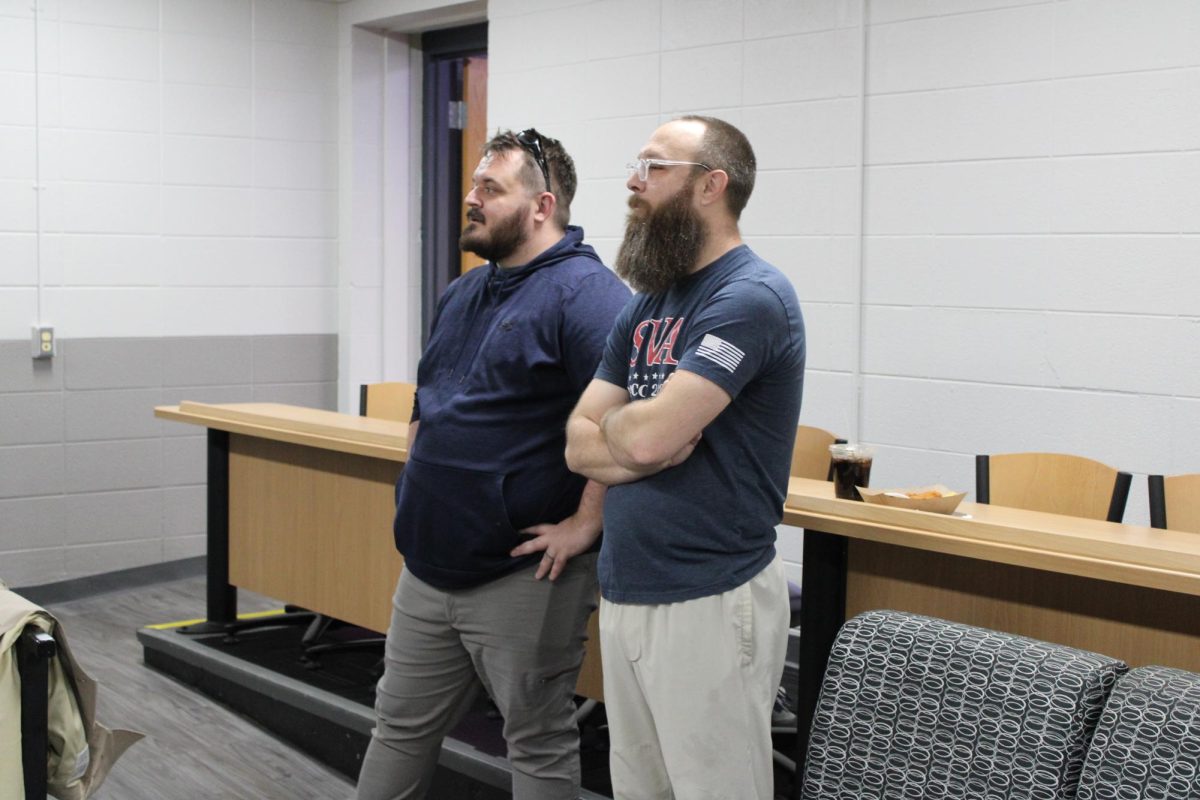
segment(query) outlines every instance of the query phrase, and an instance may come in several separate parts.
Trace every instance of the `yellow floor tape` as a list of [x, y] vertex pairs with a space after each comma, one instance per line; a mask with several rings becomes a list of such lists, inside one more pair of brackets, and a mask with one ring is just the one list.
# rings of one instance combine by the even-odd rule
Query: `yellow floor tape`
[[[163, 630], [176, 628], [206, 622], [205, 618], [188, 620], [148, 625], [144, 627], [154, 630]], [[264, 611], [239, 614], [237, 618], [242, 620], [263, 618], [273, 616], [285, 614], [285, 609], [281, 608]]]

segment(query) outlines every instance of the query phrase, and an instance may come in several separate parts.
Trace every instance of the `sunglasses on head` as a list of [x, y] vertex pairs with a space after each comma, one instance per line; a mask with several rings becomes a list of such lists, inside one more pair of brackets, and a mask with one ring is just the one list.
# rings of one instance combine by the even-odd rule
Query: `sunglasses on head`
[[552, 191], [551, 186], [548, 164], [545, 157], [542, 145], [542, 136], [533, 127], [517, 133], [515, 137], [520, 146], [531, 154], [542, 173], [545, 181], [546, 191]]

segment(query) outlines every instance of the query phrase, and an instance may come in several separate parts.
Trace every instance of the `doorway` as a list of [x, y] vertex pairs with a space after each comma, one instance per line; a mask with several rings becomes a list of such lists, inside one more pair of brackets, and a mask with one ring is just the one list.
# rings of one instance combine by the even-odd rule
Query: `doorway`
[[459, 252], [458, 239], [465, 221], [463, 199], [470, 188], [471, 177], [487, 135], [487, 22], [474, 25], [428, 32], [421, 35], [421, 48], [424, 55], [422, 189], [422, 345], [426, 344], [438, 300], [452, 280], [485, 262], [472, 254]]

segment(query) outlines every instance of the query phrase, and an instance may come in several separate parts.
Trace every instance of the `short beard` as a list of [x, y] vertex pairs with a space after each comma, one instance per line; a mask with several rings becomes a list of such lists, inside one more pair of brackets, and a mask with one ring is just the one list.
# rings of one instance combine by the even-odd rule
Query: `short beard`
[[525, 224], [531, 211], [528, 207], [523, 206], [506, 219], [494, 223], [489, 233], [486, 229], [475, 229], [471, 221], [460, 236], [459, 245], [461, 250], [473, 253], [488, 261], [499, 262], [506, 259], [526, 242]]
[[614, 266], [617, 275], [628, 282], [638, 293], [659, 294], [665, 292], [693, 270], [706, 241], [706, 232], [702, 221], [691, 205], [691, 181], [671, 198], [655, 209], [647, 209], [643, 200], [635, 195], [629, 198], [630, 211], [627, 216], [625, 236], [618, 250]]

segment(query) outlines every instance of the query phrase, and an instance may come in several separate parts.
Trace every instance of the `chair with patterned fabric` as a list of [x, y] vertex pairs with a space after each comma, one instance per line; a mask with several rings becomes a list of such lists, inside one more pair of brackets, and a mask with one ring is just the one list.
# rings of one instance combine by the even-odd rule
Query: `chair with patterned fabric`
[[1090, 738], [1112, 687], [1127, 667], [1116, 659], [1052, 643], [903, 612], [871, 610], [845, 622], [832, 648], [812, 723], [802, 788], [803, 800], [881, 800], [885, 798], [1071, 798], [1074, 794]]
[[1160, 800], [1193, 800], [1200, 796], [1200, 674], [1171, 668], [1151, 666], [1134, 669], [1118, 681], [1108, 700], [1087, 753], [1076, 800], [1105, 800], [1109, 798], [1156, 798]]

